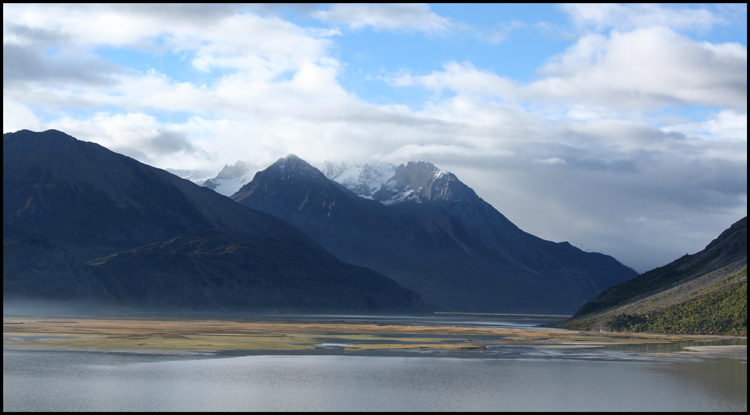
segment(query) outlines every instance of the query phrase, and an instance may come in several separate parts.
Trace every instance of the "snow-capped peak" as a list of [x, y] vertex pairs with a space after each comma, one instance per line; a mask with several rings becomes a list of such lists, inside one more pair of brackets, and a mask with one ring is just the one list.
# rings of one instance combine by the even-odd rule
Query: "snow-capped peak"
[[[435, 199], [442, 191], [434, 186], [442, 188], [456, 177], [426, 161], [412, 162], [399, 165], [383, 162], [375, 162], [359, 163], [327, 161], [313, 166], [322, 172], [325, 177], [342, 185], [361, 197], [376, 200], [387, 205], [408, 201], [420, 203]], [[223, 195], [230, 196], [237, 192], [242, 186], [252, 181], [254, 175], [265, 167], [246, 161], [238, 161], [233, 165], [225, 165], [215, 177], [199, 181], [193, 178], [192, 181], [210, 188]], [[291, 154], [274, 163], [280, 170], [289, 173], [303, 166], [312, 167], [296, 156]]]
[[326, 177], [346, 187], [361, 197], [377, 200], [384, 204], [389, 205], [406, 201], [412, 201], [419, 203], [433, 199], [435, 191], [432, 189], [437, 182], [441, 183], [445, 180], [451, 180], [452, 175], [428, 162], [420, 161], [398, 165], [380, 162], [357, 164], [344, 162], [340, 163], [325, 162], [318, 166]]
[[218, 193], [226, 196], [230, 196], [237, 192], [241, 187], [251, 181], [256, 172], [260, 170], [260, 166], [250, 162], [244, 161], [238, 161], [233, 165], [225, 165], [219, 173], [214, 177], [206, 180], [199, 184], [202, 186], [210, 188]]
[[372, 195], [381, 188], [382, 185], [392, 177], [396, 169], [396, 165], [389, 163], [377, 162], [357, 164], [344, 162], [340, 163], [335, 163], [326, 161], [318, 167], [328, 179], [332, 180], [348, 188], [358, 195], [365, 198], [372, 199]]

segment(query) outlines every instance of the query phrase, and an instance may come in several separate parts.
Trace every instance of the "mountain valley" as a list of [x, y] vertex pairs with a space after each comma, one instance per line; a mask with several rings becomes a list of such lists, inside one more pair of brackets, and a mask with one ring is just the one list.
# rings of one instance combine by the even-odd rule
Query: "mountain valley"
[[[740, 220], [702, 251], [641, 275], [607, 255], [583, 251], [565, 242], [551, 243], [521, 230], [452, 174], [424, 160], [397, 165], [386, 163], [324, 163], [316, 167], [291, 154], [264, 169], [242, 162], [226, 166], [218, 176], [204, 181], [202, 186], [55, 130], [38, 133], [24, 130], [3, 135], [3, 271], [4, 309], [35, 301], [64, 303], [76, 309], [107, 307], [123, 310], [274, 313], [419, 313], [440, 312], [576, 314], [571, 320], [559, 323], [559, 327], [592, 330], [646, 330], [688, 332], [684, 322], [663, 322], [681, 315], [713, 314], [697, 306], [707, 302], [746, 321], [746, 218]], [[737, 332], [718, 325], [716, 316], [713, 322], [691, 332]], [[218, 194], [236, 189], [231, 198]], [[189, 176], [197, 173], [186, 170], [174, 172]]]

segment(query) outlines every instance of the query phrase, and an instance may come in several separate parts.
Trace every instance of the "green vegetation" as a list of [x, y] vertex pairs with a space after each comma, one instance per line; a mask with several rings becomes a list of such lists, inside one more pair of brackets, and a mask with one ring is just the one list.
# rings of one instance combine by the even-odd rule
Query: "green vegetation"
[[602, 311], [614, 306], [624, 303], [646, 292], [653, 292], [676, 282], [699, 269], [714, 257], [712, 256], [707, 257], [683, 270], [683, 267], [694, 259], [699, 255], [685, 255], [672, 263], [649, 271], [633, 279], [609, 288], [587, 303], [576, 312], [575, 317]]
[[594, 321], [589, 318], [570, 318], [572, 319], [544, 324], [543, 323], [542, 327], [561, 328], [572, 330], [576, 330], [585, 331], [591, 330], [594, 325]]
[[647, 272], [633, 279], [605, 290], [580, 308], [575, 314], [574, 318], [585, 316], [591, 314], [603, 312], [613, 307], [623, 305], [644, 296], [648, 296], [719, 269], [735, 261], [747, 256], [747, 217], [744, 217], [723, 232], [702, 251], [693, 255], [686, 255], [666, 265]]
[[590, 330], [596, 326], [600, 326], [606, 330], [636, 332], [654, 332], [684, 334], [747, 335], [747, 267], [743, 270], [725, 279], [694, 292], [689, 300], [660, 306], [653, 306], [636, 314], [621, 313], [607, 317], [602, 315], [592, 314], [546, 325], [544, 326], [579, 330]]
[[[707, 294], [699, 298], [675, 305], [650, 313], [634, 315], [619, 314], [611, 321], [611, 325], [616, 328], [629, 331], [652, 331], [669, 333], [716, 334], [747, 336], [747, 280], [740, 283], [731, 284], [727, 289]], [[747, 272], [746, 268], [743, 272], [746, 277]]]

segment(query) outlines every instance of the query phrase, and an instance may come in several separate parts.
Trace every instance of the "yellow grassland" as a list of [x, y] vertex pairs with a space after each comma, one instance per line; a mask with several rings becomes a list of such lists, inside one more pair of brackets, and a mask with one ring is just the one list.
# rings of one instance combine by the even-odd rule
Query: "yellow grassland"
[[[380, 324], [368, 322], [314, 322], [310, 321], [186, 319], [148, 318], [75, 318], [29, 317], [29, 318], [3, 318], [3, 344], [6, 349], [126, 350], [185, 351], [236, 350], [309, 350], [318, 348], [321, 343], [340, 342], [349, 350], [436, 349], [484, 349], [486, 345], [528, 345], [550, 348], [600, 347], [605, 345], [659, 343], [673, 343], [679, 341], [718, 338], [723, 336], [679, 335], [644, 333], [597, 333], [589, 331], [439, 326], [402, 324]], [[471, 339], [466, 336], [482, 336], [481, 339]], [[407, 334], [414, 337], [399, 337]]]

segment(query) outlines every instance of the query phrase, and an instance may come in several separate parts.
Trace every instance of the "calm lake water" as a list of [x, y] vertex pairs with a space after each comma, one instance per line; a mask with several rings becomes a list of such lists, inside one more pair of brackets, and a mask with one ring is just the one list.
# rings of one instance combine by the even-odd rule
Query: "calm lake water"
[[3, 351], [3, 411], [743, 411], [747, 411], [747, 379], [746, 360], [684, 356], [653, 357], [649, 352], [657, 351], [652, 344], [649, 350], [634, 348], [561, 350], [505, 347], [488, 353], [467, 350], [455, 352], [418, 351], [365, 355], [340, 351], [329, 354], [282, 354], [238, 356], [165, 356], [88, 352]]

